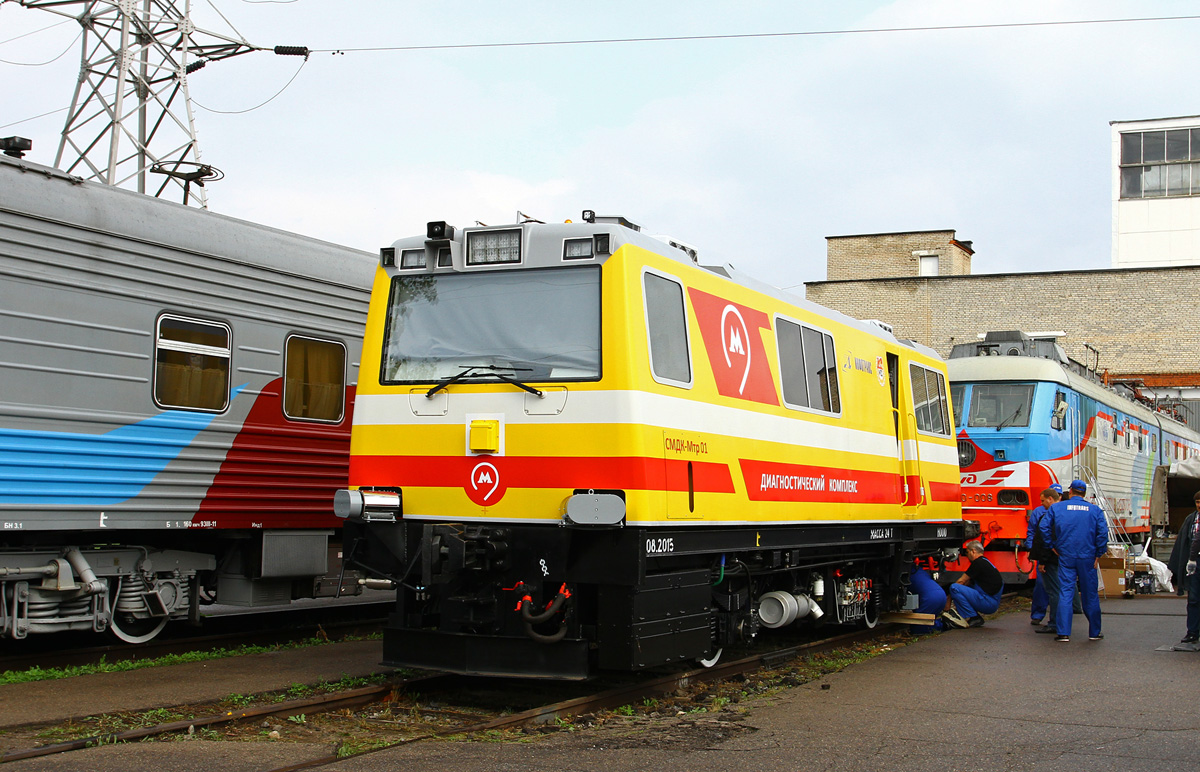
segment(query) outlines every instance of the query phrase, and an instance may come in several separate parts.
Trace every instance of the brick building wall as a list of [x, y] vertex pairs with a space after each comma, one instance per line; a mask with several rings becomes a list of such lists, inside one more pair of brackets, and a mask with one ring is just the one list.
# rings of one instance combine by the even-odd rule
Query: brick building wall
[[921, 256], [938, 257], [938, 275], [961, 275], [970, 273], [971, 243], [955, 240], [955, 230], [925, 231], [827, 237], [827, 279], [832, 280], [846, 280], [918, 276]]
[[1065, 331], [1059, 342], [1070, 357], [1091, 364], [1095, 357], [1083, 347], [1085, 342], [1100, 350], [1099, 369], [1115, 377], [1141, 377], [1150, 385], [1159, 376], [1172, 379], [1162, 386], [1200, 386], [1200, 266], [1004, 274], [838, 280], [806, 283], [806, 298], [859, 319], [878, 319], [893, 325], [897, 337], [917, 340], [947, 357], [953, 344], [974, 341], [977, 335], [990, 330]]

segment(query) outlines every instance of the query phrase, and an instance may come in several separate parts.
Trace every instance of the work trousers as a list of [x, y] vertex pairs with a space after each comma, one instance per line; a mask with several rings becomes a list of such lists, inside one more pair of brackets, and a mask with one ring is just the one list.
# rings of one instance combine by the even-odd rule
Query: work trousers
[[1082, 599], [1083, 612], [1089, 621], [1089, 637], [1095, 637], [1101, 634], [1101, 612], [1098, 591], [1098, 581], [1094, 557], [1078, 558], [1060, 556], [1058, 575], [1060, 584], [1057, 601], [1055, 620], [1056, 630], [1059, 635], [1070, 635], [1072, 627], [1072, 607], [1075, 589], [1077, 585]]
[[975, 586], [954, 583], [949, 586], [949, 593], [959, 615], [966, 619], [985, 613], [993, 613], [998, 609], [1003, 589], [993, 595], [988, 595]]

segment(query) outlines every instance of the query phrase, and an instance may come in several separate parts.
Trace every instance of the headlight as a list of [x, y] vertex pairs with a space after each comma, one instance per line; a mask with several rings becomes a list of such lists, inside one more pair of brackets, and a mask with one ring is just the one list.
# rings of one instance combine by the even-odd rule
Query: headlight
[[521, 259], [521, 229], [497, 231], [479, 231], [467, 233], [467, 265], [477, 265], [511, 263], [519, 263]]

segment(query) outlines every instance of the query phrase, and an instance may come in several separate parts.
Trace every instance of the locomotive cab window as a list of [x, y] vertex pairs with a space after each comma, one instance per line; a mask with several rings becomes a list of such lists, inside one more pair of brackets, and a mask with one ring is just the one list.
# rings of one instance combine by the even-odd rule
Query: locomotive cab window
[[782, 387], [785, 405], [794, 408], [804, 408], [838, 414], [841, 410], [837, 363], [832, 335], [786, 319], [776, 317], [776, 334]]
[[686, 312], [682, 287], [678, 282], [647, 271], [643, 276], [645, 309], [652, 374], [656, 381], [671, 385], [690, 387], [692, 379]]
[[161, 407], [220, 412], [228, 405], [230, 384], [231, 332], [227, 325], [181, 317], [163, 315], [157, 322], [155, 354], [154, 399]]
[[968, 414], [968, 427], [993, 427], [998, 429], [1009, 427], [1028, 427], [1034, 390], [1034, 384], [977, 383], [973, 385]]
[[346, 349], [341, 343], [293, 335], [287, 339], [285, 349], [285, 373], [283, 389], [283, 409], [286, 416], [293, 419], [337, 422], [342, 419], [344, 408], [346, 364]]
[[511, 379], [524, 382], [599, 380], [601, 367], [600, 346], [600, 265], [462, 273], [412, 274], [394, 276], [388, 303], [380, 381], [385, 384], [492, 381]]
[[947, 403], [945, 380], [942, 374], [913, 363], [910, 367], [914, 407], [918, 431], [950, 437], [952, 431]]

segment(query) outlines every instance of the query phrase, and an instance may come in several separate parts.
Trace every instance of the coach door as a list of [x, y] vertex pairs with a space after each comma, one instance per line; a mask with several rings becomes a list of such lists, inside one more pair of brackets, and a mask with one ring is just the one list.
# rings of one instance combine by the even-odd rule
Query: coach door
[[[921, 472], [917, 421], [914, 406], [919, 396], [916, 383], [912, 384], [912, 401], [905, 399], [903, 384], [911, 380], [904, 375], [898, 354], [887, 353], [890, 396], [892, 401], [893, 423], [896, 431], [898, 456], [901, 512], [905, 516], [915, 516], [918, 507], [926, 502], [926, 493]], [[921, 390], [926, 388], [922, 379]]]

